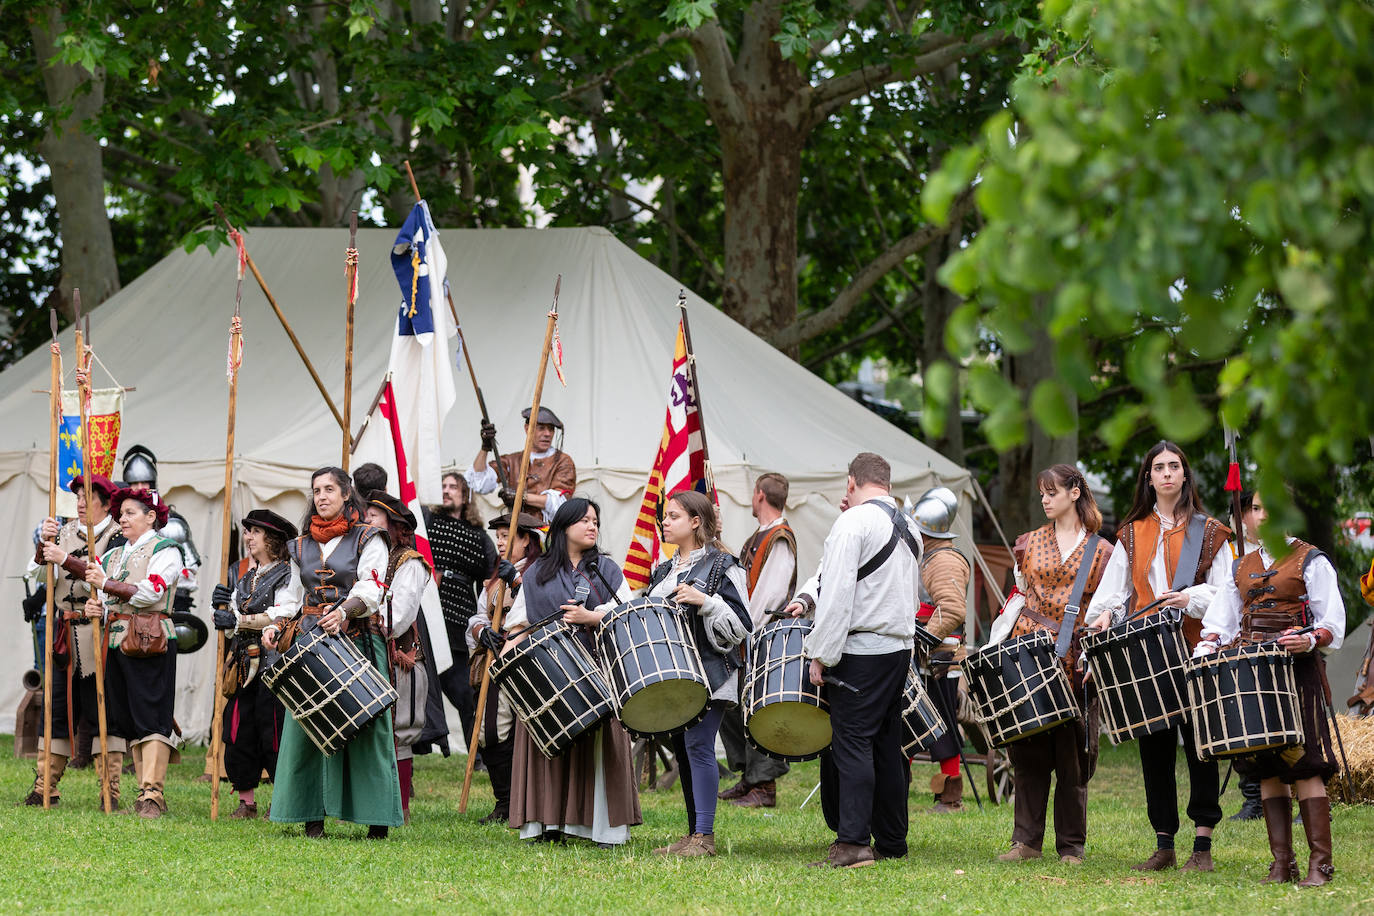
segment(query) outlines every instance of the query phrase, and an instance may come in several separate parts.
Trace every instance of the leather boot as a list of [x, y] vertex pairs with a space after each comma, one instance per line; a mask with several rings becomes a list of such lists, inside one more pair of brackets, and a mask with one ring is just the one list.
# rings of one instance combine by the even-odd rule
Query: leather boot
[[[105, 773], [109, 784], [110, 808], [112, 813], [119, 809], [120, 789], [120, 778], [123, 767], [124, 752], [120, 751], [109, 751], [107, 760], [104, 755], [96, 755], [95, 764], [98, 778], [101, 773]], [[99, 782], [97, 782], [97, 804], [103, 811], [103, 799], [101, 795]]]
[[1330, 809], [1329, 799], [1326, 795], [1312, 798], [1300, 799], [1298, 803], [1310, 851], [1308, 873], [1306, 878], [1299, 883], [1299, 887], [1317, 887], [1329, 883], [1334, 874]]
[[146, 819], [156, 819], [168, 812], [164, 794], [165, 780], [172, 749], [166, 744], [155, 739], [141, 743], [140, 768], [140, 799], [135, 812]]
[[693, 833], [687, 838], [687, 842], [673, 854], [683, 857], [716, 856], [716, 849], [714, 839], [714, 834], [705, 834]]
[[1262, 810], [1273, 860], [1263, 884], [1296, 882], [1300, 877], [1293, 849], [1292, 824], [1292, 796], [1284, 795], [1262, 799]]
[[731, 800], [732, 805], [745, 808], [771, 808], [776, 806], [776, 782], [771, 780], [766, 782], [753, 785], [743, 796]]
[[58, 784], [68, 764], [68, 757], [40, 750], [37, 760], [34, 783], [30, 792], [23, 800], [22, 804], [28, 806], [42, 806], [44, 794], [44, 774], [43, 755], [46, 754], [50, 764], [50, 783], [47, 790], [51, 806], [58, 806], [60, 799]]
[[956, 813], [964, 810], [962, 799], [963, 794], [962, 785], [962, 776], [950, 776], [945, 778], [944, 784], [936, 804], [929, 809], [929, 813], [937, 814]]
[[719, 792], [717, 796], [719, 800], [731, 800], [743, 797], [752, 787], [743, 777], [735, 785]]
[[1174, 868], [1176, 864], [1176, 852], [1172, 849], [1156, 849], [1147, 860], [1130, 868], [1136, 871], [1161, 871]]

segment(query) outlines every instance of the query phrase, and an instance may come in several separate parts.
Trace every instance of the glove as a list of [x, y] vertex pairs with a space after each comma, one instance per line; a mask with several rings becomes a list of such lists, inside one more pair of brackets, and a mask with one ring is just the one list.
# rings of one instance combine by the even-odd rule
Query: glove
[[237, 615], [226, 607], [216, 607], [213, 612], [212, 619], [214, 625], [217, 630], [233, 630], [237, 625]]
[[518, 576], [518, 571], [515, 565], [510, 561], [506, 559], [501, 559], [498, 565], [496, 572], [497, 578], [504, 582], [509, 586], [513, 586]]
[[230, 606], [234, 590], [227, 585], [220, 583], [216, 583], [213, 588], [211, 599], [211, 606], [216, 609], [226, 609]]
[[488, 420], [482, 420], [480, 426], [481, 450], [493, 453], [496, 449], [495, 435], [496, 437], [496, 427]]
[[483, 647], [495, 653], [500, 652], [506, 640], [505, 635], [495, 630], [492, 627], [488, 626], [480, 630], [476, 640], [479, 646]]
[[44, 616], [46, 605], [46, 585], [42, 585], [31, 595], [22, 600], [23, 618], [25, 623], [32, 623]]
[[516, 492], [513, 488], [507, 487], [500, 488], [499, 496], [504, 505], [510, 508], [514, 506]]

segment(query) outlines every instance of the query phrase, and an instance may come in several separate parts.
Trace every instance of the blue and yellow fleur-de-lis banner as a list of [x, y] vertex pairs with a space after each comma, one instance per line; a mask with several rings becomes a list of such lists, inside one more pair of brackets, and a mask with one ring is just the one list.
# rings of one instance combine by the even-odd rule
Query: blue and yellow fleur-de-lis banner
[[[111, 477], [113, 472], [121, 427], [123, 390], [118, 388], [92, 390], [90, 413], [88, 420], [92, 444], [90, 465], [92, 473]], [[63, 390], [62, 395], [62, 419], [58, 433], [58, 462], [59, 514], [70, 515], [75, 513], [74, 499], [69, 501], [62, 498], [62, 494], [69, 494], [72, 480], [83, 473], [83, 440], [81, 428], [79, 396], [77, 391]]]

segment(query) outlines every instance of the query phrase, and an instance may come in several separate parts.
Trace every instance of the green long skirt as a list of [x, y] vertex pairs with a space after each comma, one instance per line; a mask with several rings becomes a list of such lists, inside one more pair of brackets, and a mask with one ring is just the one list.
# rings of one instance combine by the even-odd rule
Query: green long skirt
[[[377, 717], [333, 757], [324, 757], [294, 719], [288, 716], [282, 732], [270, 812], [270, 821], [288, 823], [320, 821], [327, 817], [372, 826], [401, 826], [403, 817], [391, 711]], [[380, 671], [386, 672], [385, 644], [379, 635], [369, 634], [353, 642]]]

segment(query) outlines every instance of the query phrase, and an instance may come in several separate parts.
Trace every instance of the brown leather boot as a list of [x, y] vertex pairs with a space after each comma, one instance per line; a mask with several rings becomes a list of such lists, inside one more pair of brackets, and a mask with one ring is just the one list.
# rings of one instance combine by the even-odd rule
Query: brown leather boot
[[[95, 764], [98, 777], [101, 773], [105, 773], [109, 783], [110, 807], [111, 814], [119, 809], [120, 791], [120, 776], [122, 771], [124, 754], [122, 751], [109, 751], [107, 760], [105, 755], [96, 755]], [[103, 798], [97, 782], [97, 803], [103, 812]]]
[[165, 778], [171, 755], [171, 747], [161, 741], [150, 740], [141, 743], [140, 770], [140, 804], [136, 805], [135, 812], [143, 818], [156, 819], [168, 812], [164, 794]]
[[694, 833], [689, 836], [686, 843], [673, 854], [683, 857], [716, 856], [716, 849], [714, 841], [714, 834], [704, 834]]
[[21, 803], [27, 806], [42, 806], [44, 794], [44, 754], [47, 754], [50, 764], [50, 778], [47, 790], [51, 806], [58, 806], [60, 799], [58, 784], [68, 764], [68, 757], [40, 750], [36, 759], [35, 780], [30, 792]]
[[1176, 855], [1174, 849], [1156, 849], [1146, 861], [1132, 866], [1132, 870], [1139, 871], [1162, 871], [1176, 867]]
[[776, 806], [776, 783], [772, 780], [752, 786], [746, 794], [731, 801], [733, 805], [745, 808], [771, 808]]
[[810, 863], [810, 867], [853, 868], [869, 866], [875, 864], [876, 860], [872, 846], [836, 842], [831, 844], [826, 858]]
[[1261, 883], [1265, 884], [1297, 882], [1300, 876], [1293, 849], [1292, 826], [1292, 796], [1284, 795], [1262, 799], [1261, 806], [1273, 858], [1267, 875]]
[[688, 834], [671, 844], [663, 847], [653, 848], [652, 853], [659, 855], [678, 854], [683, 848], [691, 842], [692, 834]]
[[957, 813], [964, 810], [962, 799], [963, 794], [962, 785], [962, 776], [957, 776], [946, 777], [937, 803], [929, 809], [929, 813], [936, 814]]
[[1298, 883], [1300, 887], [1316, 887], [1328, 884], [1336, 872], [1332, 863], [1332, 841], [1329, 797], [1324, 795], [1315, 798], [1299, 799], [1298, 803], [1310, 851], [1308, 873], [1306, 878]]
[[718, 799], [723, 800], [732, 800], [740, 798], [747, 794], [752, 787], [743, 777], [735, 785], [718, 793]]

